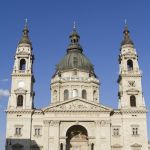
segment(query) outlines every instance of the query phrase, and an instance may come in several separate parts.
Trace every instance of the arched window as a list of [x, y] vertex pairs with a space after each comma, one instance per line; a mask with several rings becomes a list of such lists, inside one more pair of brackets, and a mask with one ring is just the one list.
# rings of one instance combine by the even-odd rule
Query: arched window
[[77, 97], [78, 95], [78, 90], [76, 89], [74, 89], [72, 95], [72, 97]]
[[133, 94], [131, 97], [130, 95], [130, 106], [132, 107], [136, 107], [136, 98]]
[[92, 150], [94, 150], [94, 144], [92, 142], [91, 149]]
[[97, 93], [95, 89], [93, 92], [93, 101], [97, 101]]
[[86, 90], [82, 90], [82, 97], [83, 99], [87, 99], [87, 94]]
[[25, 59], [21, 59], [20, 62], [20, 70], [24, 71], [26, 66], [26, 62]]
[[[87, 149], [91, 150], [91, 145], [89, 148], [89, 141], [88, 132], [86, 128], [80, 125], [74, 125], [72, 126], [67, 130], [66, 135], [67, 139], [66, 137], [66, 149], [64, 149], [64, 150], [68, 149], [66, 150], [87, 150]], [[83, 144], [83, 148], [82, 146]]]
[[57, 92], [58, 91], [54, 90], [53, 95], [53, 101], [56, 102], [57, 100]]
[[17, 100], [17, 105], [18, 107], [22, 107], [23, 105], [23, 96], [22, 95], [18, 95]]
[[60, 150], [63, 150], [63, 144], [61, 142], [60, 146]]
[[69, 98], [69, 91], [66, 89], [64, 92], [64, 100], [68, 100]]
[[128, 71], [132, 71], [133, 69], [133, 61], [129, 59], [127, 62], [127, 67]]

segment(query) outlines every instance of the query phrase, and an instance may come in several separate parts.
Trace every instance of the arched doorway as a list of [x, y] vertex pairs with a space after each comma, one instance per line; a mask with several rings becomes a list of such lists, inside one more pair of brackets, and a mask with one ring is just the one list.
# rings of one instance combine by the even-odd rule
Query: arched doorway
[[66, 142], [67, 146], [66, 144], [66, 150], [87, 150], [88, 148], [88, 135], [87, 131], [83, 126], [79, 125], [73, 125], [75, 126], [71, 126], [68, 130], [66, 134], [67, 137]]

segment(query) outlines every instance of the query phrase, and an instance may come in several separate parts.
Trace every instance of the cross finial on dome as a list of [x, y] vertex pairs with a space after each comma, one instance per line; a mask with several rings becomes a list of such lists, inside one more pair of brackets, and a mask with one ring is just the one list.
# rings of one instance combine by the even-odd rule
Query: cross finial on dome
[[125, 23], [125, 27], [127, 24], [127, 19], [125, 19], [124, 21]]
[[29, 19], [25, 18], [25, 27], [27, 27], [28, 20]]
[[125, 26], [124, 33], [129, 34], [128, 26], [127, 23], [127, 19], [124, 20]]
[[76, 30], [76, 22], [74, 20], [73, 26], [73, 30]]

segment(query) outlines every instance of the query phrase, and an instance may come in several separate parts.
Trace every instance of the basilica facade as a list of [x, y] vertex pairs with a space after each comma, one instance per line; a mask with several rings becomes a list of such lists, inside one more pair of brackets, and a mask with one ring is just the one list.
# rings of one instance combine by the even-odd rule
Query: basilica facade
[[33, 65], [34, 57], [32, 49], [32, 44], [27, 33], [29, 32], [27, 25], [24, 26], [22, 37], [17, 47], [14, 61], [14, 65], [11, 77], [12, 77], [12, 81], [8, 105], [6, 112], [7, 116], [6, 139], [6, 149], [9, 150], [148, 150], [147, 125], [147, 120], [146, 116], [147, 110], [145, 105], [141, 82], [142, 76], [138, 62], [138, 56], [133, 42], [130, 37], [127, 25], [125, 25], [123, 41], [121, 43], [119, 58], [119, 72], [118, 83], [119, 87], [118, 96], [118, 109], [109, 108], [101, 104], [100, 97], [100, 82], [94, 70], [93, 64], [90, 61], [84, 54], [84, 52], [80, 44], [80, 37], [75, 28], [73, 30], [70, 36], [69, 35], [70, 42], [65, 55], [57, 65], [55, 72], [51, 79], [51, 104], [45, 108], [37, 109], [34, 106], [34, 93], [33, 86], [35, 81], [33, 71]]

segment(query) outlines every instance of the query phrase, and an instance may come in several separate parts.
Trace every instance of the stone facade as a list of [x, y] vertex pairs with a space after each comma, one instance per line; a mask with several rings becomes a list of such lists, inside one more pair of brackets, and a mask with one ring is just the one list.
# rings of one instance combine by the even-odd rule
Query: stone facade
[[45, 108], [38, 109], [34, 108], [34, 90], [33, 92], [34, 76], [32, 71], [34, 56], [32, 53], [32, 45], [29, 39], [27, 25], [25, 25], [22, 38], [17, 47], [12, 75], [12, 82], [10, 95], [6, 112], [7, 114], [6, 147], [7, 150], [69, 150], [148, 150], [147, 128], [146, 117], [147, 112], [144, 101], [141, 81], [142, 75], [138, 63], [137, 54], [135, 50], [134, 45], [130, 38], [127, 26], [125, 27], [124, 34], [124, 38], [122, 42], [119, 58], [120, 71], [118, 81], [119, 86], [118, 99], [118, 109], [109, 108], [100, 104], [100, 96], [99, 89], [100, 83], [94, 72], [93, 66], [86, 56], [83, 54], [83, 50], [79, 43], [80, 37], [74, 28], [72, 33], [70, 36], [70, 44], [67, 50], [67, 53], [61, 62], [57, 66], [56, 71], [51, 80], [51, 104]]

